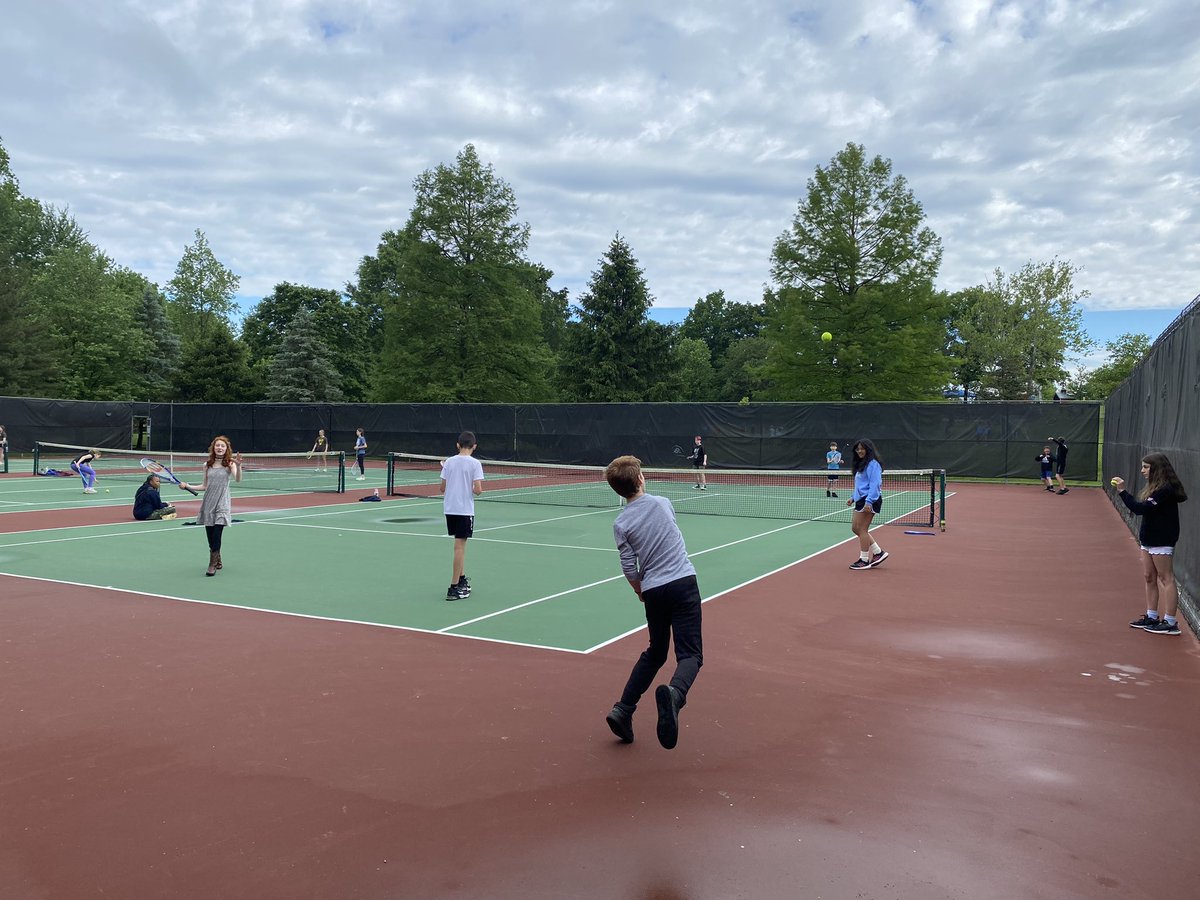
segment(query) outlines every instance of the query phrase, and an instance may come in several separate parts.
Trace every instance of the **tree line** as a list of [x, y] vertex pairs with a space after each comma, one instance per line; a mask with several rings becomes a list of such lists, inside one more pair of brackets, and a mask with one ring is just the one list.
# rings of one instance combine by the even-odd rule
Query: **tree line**
[[1048, 399], [1059, 383], [1079, 398], [1102, 399], [1147, 354], [1149, 338], [1130, 334], [1107, 346], [1110, 361], [1094, 372], [1067, 372], [1067, 357], [1093, 347], [1082, 327], [1075, 267], [1057, 258], [988, 274], [981, 283], [954, 291], [935, 289], [943, 249], [906, 181], [887, 160], [850, 143], [809, 179], [795, 215], [771, 248], [770, 284], [756, 301], [730, 299], [718, 288], [698, 299], [680, 326], [651, 320], [653, 297], [631, 243], [618, 232], [601, 254], [585, 290], [574, 299], [552, 285], [554, 272], [527, 257], [531, 226], [521, 221], [515, 192], [468, 143], [451, 164], [440, 164], [416, 177], [414, 205], [402, 228], [386, 231], [342, 290], [281, 282], [237, 322], [239, 277], [218, 260], [203, 232], [197, 229], [169, 281], [161, 286], [106, 256], [66, 211], [23, 195], [0, 145], [0, 395], [102, 400], [167, 400], [221, 402], [554, 402], [894, 400], [940, 399], [950, 384], [969, 396]]

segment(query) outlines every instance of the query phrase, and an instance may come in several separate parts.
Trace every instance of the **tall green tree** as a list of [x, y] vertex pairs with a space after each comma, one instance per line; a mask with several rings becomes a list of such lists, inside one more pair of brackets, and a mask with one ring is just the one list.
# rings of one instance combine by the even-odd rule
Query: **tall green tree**
[[234, 338], [229, 328], [219, 322], [184, 350], [181, 363], [175, 374], [174, 393], [176, 399], [187, 402], [254, 402], [262, 399], [260, 388], [247, 362], [247, 353], [243, 344]]
[[569, 324], [561, 356], [560, 375], [564, 399], [580, 402], [631, 402], [675, 399], [664, 395], [670, 382], [671, 345], [669, 328], [648, 318], [652, 302], [643, 273], [628, 243], [618, 234], [614, 238], [579, 301], [578, 320]]
[[344, 399], [339, 385], [341, 377], [331, 360], [331, 354], [322, 340], [314, 314], [306, 309], [300, 309], [284, 331], [281, 343], [270, 364], [270, 374], [266, 390], [266, 399], [281, 402], [336, 402]]
[[124, 400], [145, 396], [134, 367], [147, 351], [147, 338], [136, 323], [136, 312], [141, 301], [140, 282], [127, 270], [114, 269], [110, 260], [85, 241], [52, 252], [29, 283], [32, 316], [52, 334], [61, 351], [57, 376], [58, 392], [66, 398], [89, 400]]
[[[893, 174], [891, 161], [878, 156], [868, 160], [862, 145], [849, 144], [824, 167], [817, 168], [790, 228], [776, 241], [772, 255], [772, 276], [778, 288], [767, 296], [768, 375], [773, 382], [772, 397], [783, 400], [916, 399], [936, 396], [945, 382], [949, 367], [942, 354], [945, 341], [945, 299], [932, 287], [942, 259], [941, 239], [924, 224], [924, 211], [902, 176]], [[824, 330], [833, 333], [834, 340], [826, 345], [819, 338]]]
[[530, 227], [517, 220], [518, 207], [512, 188], [481, 162], [473, 145], [466, 145], [451, 167], [443, 164], [421, 174], [414, 182], [415, 203], [404, 229], [384, 233], [375, 256], [364, 258], [359, 268], [359, 285], [351, 292], [358, 303], [383, 309], [383, 340], [375, 399], [386, 401], [431, 402], [511, 402], [549, 399], [551, 354], [543, 338], [541, 299], [545, 281], [525, 257]]
[[141, 303], [135, 313], [135, 322], [142, 334], [145, 351], [139, 358], [132, 361], [132, 367], [142, 387], [142, 395], [151, 400], [170, 399], [174, 374], [180, 363], [181, 353], [180, 340], [167, 314], [166, 299], [155, 286], [147, 284], [143, 286]]
[[1104, 400], [1147, 358], [1153, 344], [1149, 336], [1143, 333], [1123, 333], [1117, 339], [1105, 343], [1107, 362], [1090, 371], [1081, 371], [1066, 381], [1066, 386], [1076, 400]]
[[345, 401], [358, 402], [367, 400], [372, 371], [376, 362], [370, 337], [369, 313], [363, 305], [345, 301], [337, 291], [284, 282], [279, 284], [252, 309], [242, 322], [241, 339], [247, 348], [254, 368], [264, 380], [268, 377], [275, 357], [281, 348], [284, 334], [299, 313], [307, 311], [311, 316], [313, 330], [326, 349], [328, 360], [338, 374], [337, 384]]
[[42, 205], [35, 200], [22, 195], [17, 178], [12, 172], [7, 152], [0, 145], [0, 395], [47, 395], [53, 393], [57, 372], [57, 349], [47, 328], [34, 317], [29, 294], [29, 282], [44, 259], [41, 237], [45, 225]]
[[235, 297], [241, 279], [220, 262], [214, 254], [204, 233], [196, 228], [193, 243], [187, 246], [166, 289], [170, 301], [169, 308], [185, 346], [201, 339], [220, 326], [231, 329], [236, 308]]
[[1074, 286], [1074, 275], [1079, 271], [1068, 262], [1056, 259], [1046, 263], [1027, 262], [1017, 273], [1007, 274], [998, 268], [987, 282], [951, 296], [950, 347], [958, 383], [968, 386], [978, 383], [980, 390], [1001, 399], [1051, 399], [1055, 384], [1064, 382], [1068, 374], [1064, 366], [1068, 352], [1084, 353], [1093, 346], [1082, 326], [1082, 313], [1078, 302], [1089, 295]]

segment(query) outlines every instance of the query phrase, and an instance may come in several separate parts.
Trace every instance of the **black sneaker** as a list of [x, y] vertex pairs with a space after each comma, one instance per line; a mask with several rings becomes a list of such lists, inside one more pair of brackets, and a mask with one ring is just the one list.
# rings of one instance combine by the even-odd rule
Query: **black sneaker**
[[619, 705], [615, 705], [606, 717], [606, 721], [611, 731], [619, 738], [622, 743], [632, 743], [634, 739], [632, 724], [632, 714], [622, 709]]
[[1052, 493], [1056, 490], [1051, 486], [1046, 486], [1045, 490]]
[[837, 492], [833, 492], [830, 497], [837, 498], [838, 496]]
[[889, 555], [887, 551], [881, 549], [879, 553], [873, 555], [869, 565], [872, 568], [877, 566], [887, 559]]
[[469, 597], [471, 592], [471, 586], [467, 578], [464, 574], [459, 580], [455, 587], [459, 590], [463, 598]]
[[1159, 621], [1157, 618], [1152, 618], [1147, 615], [1143, 615], [1142, 617], [1129, 623], [1131, 628], [1146, 629], [1151, 626], [1157, 625]]
[[466, 599], [469, 594], [456, 585], [449, 586], [445, 600], [450, 601], [454, 601], [462, 599]]
[[678, 738], [678, 711], [680, 707], [680, 696], [676, 689], [668, 685], [661, 685], [656, 688], [655, 697], [658, 711], [657, 736], [661, 746], [665, 749], [672, 749], [676, 746]]
[[871, 568], [872, 564], [868, 561], [860, 558], [849, 566], [850, 569], [855, 570], [865, 570]]
[[1161, 618], [1150, 625], [1145, 626], [1144, 630], [1152, 634], [1175, 635], [1179, 635], [1181, 632], [1177, 624], [1171, 625]]
[[826, 493], [827, 498], [833, 496], [831, 492], [832, 491], [827, 490]]
[[1063, 488], [1057, 491], [1058, 496], [1059, 495], [1063, 495], [1069, 492], [1069, 488]]

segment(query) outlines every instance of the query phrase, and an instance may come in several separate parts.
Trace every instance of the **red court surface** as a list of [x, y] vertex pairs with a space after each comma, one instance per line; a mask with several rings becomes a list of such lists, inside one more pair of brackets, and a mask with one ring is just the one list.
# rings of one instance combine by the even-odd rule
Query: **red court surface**
[[[636, 743], [618, 745], [603, 721], [644, 641], [644, 631], [587, 656], [237, 610], [0, 577], [0, 898], [365, 898], [869, 898], [873, 900], [1128, 898], [1171, 900], [1200, 897], [1200, 782], [1189, 774], [1200, 754], [1200, 654], [1195, 638], [1152, 635], [1126, 627], [1143, 609], [1137, 546], [1099, 489], [1050, 496], [1038, 487], [967, 485], [951, 501], [947, 533], [913, 537], [889, 526], [879, 537], [892, 556], [879, 570], [851, 573], [846, 545], [705, 605], [706, 663], [683, 713], [679, 748], [666, 752], [655, 742], [652, 698], [635, 716]], [[313, 587], [333, 593], [379, 587], [330, 582]], [[180, 577], [203, 577], [188, 559]]]

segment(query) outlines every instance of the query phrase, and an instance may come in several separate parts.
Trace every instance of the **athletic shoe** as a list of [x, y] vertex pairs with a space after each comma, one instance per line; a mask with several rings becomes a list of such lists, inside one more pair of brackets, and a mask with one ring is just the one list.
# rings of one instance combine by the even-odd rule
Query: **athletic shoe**
[[619, 706], [615, 705], [606, 717], [606, 722], [613, 733], [624, 744], [633, 743], [634, 737], [632, 726], [632, 714], [626, 711]]
[[869, 564], [871, 568], [877, 566], [887, 559], [889, 555], [887, 551], [881, 550], [878, 554], [874, 554]]
[[656, 688], [655, 697], [658, 711], [657, 734], [661, 746], [665, 749], [672, 749], [676, 746], [678, 738], [678, 711], [680, 707], [680, 695], [676, 689], [668, 685], [661, 685]]
[[366, 477], [361, 475], [356, 478], [357, 481], [362, 481], [367, 479], [364, 478]]
[[468, 579], [463, 574], [460, 578], [455, 587], [462, 593], [463, 598], [469, 597], [471, 592], [471, 586]]
[[837, 498], [838, 496], [839, 495], [835, 492], [834, 491], [831, 495], [832, 498]]
[[700, 490], [704, 491], [707, 489], [706, 486], [707, 485], [701, 485], [700, 488]]
[[1048, 492], [1054, 493], [1055, 489], [1051, 486], [1046, 486], [1045, 489]]
[[454, 601], [468, 598], [466, 597], [469, 595], [456, 585], [449, 587], [445, 600], [450, 601]]
[[1057, 494], [1062, 495], [1068, 493], [1069, 489], [1068, 488], [1064, 488], [1057, 491]]
[[1144, 626], [1144, 630], [1151, 634], [1179, 635], [1181, 632], [1178, 624], [1172, 625], [1160, 618], [1151, 625]]
[[855, 570], [865, 570], [872, 567], [872, 563], [860, 558], [849, 566], [850, 569]]
[[92, 488], [85, 488], [82, 493], [89, 494], [93, 494], [97, 493], [96, 489]]
[[1159, 619], [1150, 617], [1147, 615], [1143, 615], [1142, 617], [1129, 623], [1130, 627], [1134, 628], [1145, 629], [1158, 623]]

